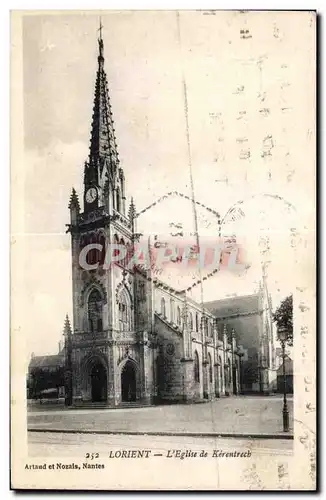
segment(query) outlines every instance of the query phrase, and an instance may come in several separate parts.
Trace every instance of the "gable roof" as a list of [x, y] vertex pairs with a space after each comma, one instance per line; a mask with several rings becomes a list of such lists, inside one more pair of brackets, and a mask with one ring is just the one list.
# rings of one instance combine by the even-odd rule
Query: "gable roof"
[[220, 318], [224, 318], [233, 315], [258, 313], [260, 309], [259, 304], [259, 293], [250, 295], [230, 297], [223, 299], [204, 303], [205, 308], [207, 308], [215, 317]]
[[29, 364], [29, 369], [38, 368], [48, 369], [49, 368], [63, 367], [64, 365], [64, 359], [63, 355], [58, 354], [56, 355], [38, 356], [34, 356], [31, 360]]

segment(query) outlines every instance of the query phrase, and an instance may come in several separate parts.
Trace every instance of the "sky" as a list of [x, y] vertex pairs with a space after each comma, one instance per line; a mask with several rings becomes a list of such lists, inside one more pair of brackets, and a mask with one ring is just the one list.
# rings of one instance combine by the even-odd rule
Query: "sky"
[[[127, 202], [133, 195], [138, 212], [172, 190], [191, 196], [189, 166], [191, 161], [195, 200], [225, 216], [224, 234], [236, 232], [238, 243], [246, 249], [248, 268], [242, 275], [226, 270], [206, 282], [204, 290], [205, 302], [230, 295], [251, 293], [256, 290], [261, 276], [262, 255], [269, 261], [268, 284], [275, 306], [313, 273], [312, 264], [306, 257], [309, 251], [314, 252], [314, 166], [312, 160], [314, 125], [314, 34], [312, 13], [240, 12], [158, 11], [105, 11], [102, 15], [105, 62], [120, 158], [126, 179]], [[97, 58], [98, 14], [76, 13], [25, 15], [22, 29], [24, 161], [20, 171], [24, 182], [24, 311], [24, 325], [28, 353], [43, 354], [55, 352], [62, 333], [65, 315], [72, 312], [70, 248], [70, 239], [65, 226], [69, 221], [68, 203], [72, 187], [82, 196], [83, 165], [88, 155]], [[145, 235], [167, 235], [171, 223], [194, 224], [189, 204], [179, 197], [171, 197], [144, 213], [137, 221], [138, 229]], [[216, 233], [214, 218], [202, 207], [199, 211], [199, 234], [214, 240]], [[233, 222], [227, 214], [231, 207], [241, 209], [241, 218]], [[262, 254], [262, 236], [269, 238], [269, 251]], [[190, 153], [187, 147], [186, 123], [188, 123]], [[198, 291], [194, 291], [193, 298], [198, 299]], [[173, 282], [174, 275], [165, 277]]]

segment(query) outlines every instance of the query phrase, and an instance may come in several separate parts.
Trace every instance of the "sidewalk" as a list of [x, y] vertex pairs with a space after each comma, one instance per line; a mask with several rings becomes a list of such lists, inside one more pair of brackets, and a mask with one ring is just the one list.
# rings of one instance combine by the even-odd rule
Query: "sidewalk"
[[284, 433], [282, 429], [282, 399], [273, 397], [234, 397], [225, 398], [199, 405], [179, 405], [147, 407], [145, 408], [117, 409], [113, 411], [109, 409], [53, 410], [28, 413], [28, 431], [55, 432], [92, 433], [101, 434], [123, 434], [138, 435], [138, 434], [175, 436], [230, 437], [261, 437], [291, 439], [293, 426], [293, 402], [290, 398], [288, 403], [290, 415], [290, 433]]

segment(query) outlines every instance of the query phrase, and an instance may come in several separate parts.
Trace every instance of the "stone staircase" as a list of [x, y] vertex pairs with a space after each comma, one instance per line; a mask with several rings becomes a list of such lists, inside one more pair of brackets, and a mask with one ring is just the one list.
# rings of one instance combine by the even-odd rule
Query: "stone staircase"
[[152, 406], [152, 405], [139, 402], [123, 402], [116, 406], [112, 406], [110, 405], [106, 402], [94, 402], [86, 401], [84, 402], [76, 403], [69, 408], [74, 409], [95, 409], [93, 410], [102, 409], [123, 409], [140, 408]]

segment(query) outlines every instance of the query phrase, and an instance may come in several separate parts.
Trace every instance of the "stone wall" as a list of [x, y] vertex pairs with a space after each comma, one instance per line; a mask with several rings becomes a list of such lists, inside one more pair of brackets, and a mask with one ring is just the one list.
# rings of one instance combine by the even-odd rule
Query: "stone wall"
[[158, 349], [157, 356], [157, 376], [158, 400], [184, 401], [185, 384], [184, 367], [182, 361], [184, 357], [183, 340], [181, 333], [174, 331], [162, 318], [155, 316], [155, 329], [157, 336]]

